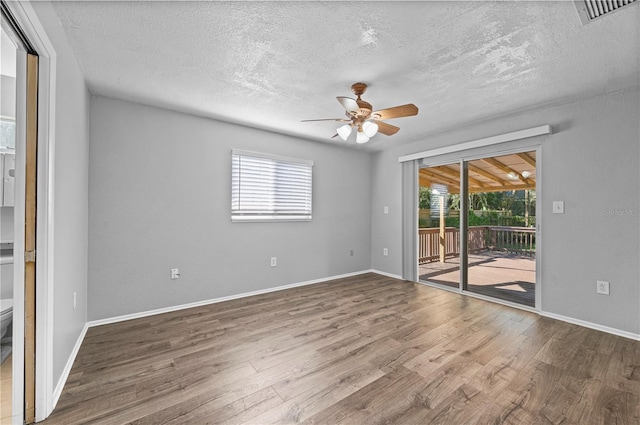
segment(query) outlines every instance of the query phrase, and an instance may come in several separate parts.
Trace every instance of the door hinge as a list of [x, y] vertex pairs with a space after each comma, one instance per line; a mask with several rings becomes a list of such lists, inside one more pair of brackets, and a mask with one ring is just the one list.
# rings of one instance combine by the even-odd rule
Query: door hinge
[[27, 262], [35, 262], [36, 260], [36, 252], [34, 251], [25, 251], [24, 258], [26, 263]]

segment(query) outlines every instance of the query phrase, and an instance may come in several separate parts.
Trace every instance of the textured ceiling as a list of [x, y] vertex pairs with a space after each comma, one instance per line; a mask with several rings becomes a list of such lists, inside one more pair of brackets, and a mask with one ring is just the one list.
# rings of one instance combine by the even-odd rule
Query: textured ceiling
[[420, 108], [419, 116], [388, 121], [402, 128], [398, 134], [389, 137], [379, 134], [360, 149], [378, 150], [423, 138], [462, 125], [545, 103], [575, 99], [639, 84], [640, 64], [640, 2], [582, 26], [572, 1], [433, 2], [218, 2], [146, 1], [76, 2], [64, 1], [53, 4], [87, 79], [91, 92], [211, 117], [324, 142], [355, 145], [353, 140], [330, 139], [337, 126], [334, 122], [300, 123], [302, 119], [344, 117], [344, 111], [335, 96], [352, 96], [350, 85], [361, 80], [370, 86], [363, 99], [380, 109], [412, 102]]

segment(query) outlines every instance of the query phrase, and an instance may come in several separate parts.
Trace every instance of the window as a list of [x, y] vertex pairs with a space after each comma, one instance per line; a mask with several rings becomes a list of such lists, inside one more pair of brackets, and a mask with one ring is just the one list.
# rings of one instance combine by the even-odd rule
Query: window
[[265, 154], [232, 150], [232, 221], [269, 221], [292, 220], [312, 220], [312, 173], [313, 161], [288, 158]]

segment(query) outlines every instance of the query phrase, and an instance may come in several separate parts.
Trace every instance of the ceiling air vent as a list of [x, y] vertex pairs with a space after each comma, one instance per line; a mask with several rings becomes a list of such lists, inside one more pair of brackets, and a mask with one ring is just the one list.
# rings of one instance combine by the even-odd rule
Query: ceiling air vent
[[636, 2], [636, 0], [581, 0], [574, 2], [582, 23], [585, 24], [590, 22], [595, 19], [616, 11], [621, 8]]

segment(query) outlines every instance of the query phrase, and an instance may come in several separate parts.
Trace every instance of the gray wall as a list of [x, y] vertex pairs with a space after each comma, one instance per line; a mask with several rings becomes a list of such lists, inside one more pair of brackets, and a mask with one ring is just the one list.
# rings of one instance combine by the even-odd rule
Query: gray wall
[[[55, 234], [53, 242], [55, 251], [54, 259], [53, 306], [53, 377], [55, 386], [59, 379], [86, 321], [88, 218], [88, 201], [89, 95], [81, 72], [63, 33], [59, 22], [49, 2], [31, 2], [57, 53], [56, 76], [55, 144], [54, 229]], [[77, 307], [73, 308], [73, 292], [77, 292]]]
[[[603, 95], [561, 106], [549, 106], [470, 126], [420, 142], [376, 154], [373, 161], [372, 238], [372, 268], [398, 275], [402, 273], [401, 244], [401, 169], [398, 156], [546, 124], [553, 125], [554, 134], [543, 137], [541, 161], [542, 189], [538, 194], [542, 212], [542, 227], [540, 260], [541, 270], [542, 307], [544, 311], [594, 323], [640, 335], [640, 234], [639, 230], [640, 192], [640, 132], [638, 121], [640, 114], [640, 94], [636, 87], [619, 92]], [[611, 284], [611, 296], [596, 295], [596, 280], [608, 280]], [[565, 200], [565, 215], [550, 213], [553, 200]], [[382, 256], [383, 247], [389, 248], [389, 257]], [[384, 205], [389, 205], [389, 215], [382, 214]], [[421, 119], [429, 119], [427, 110]]]
[[[14, 209], [13, 207], [0, 207], [0, 240], [7, 241], [13, 241]], [[4, 264], [0, 265], [0, 298], [5, 299], [13, 299], [13, 263], [9, 264]]]
[[[108, 98], [93, 96], [91, 104], [90, 194], [89, 199], [89, 319], [94, 320], [205, 300], [370, 269], [371, 207], [371, 155], [354, 150], [310, 142], [268, 132]], [[230, 219], [231, 149], [241, 149], [313, 160], [313, 220], [309, 222], [269, 223], [232, 223]], [[170, 268], [180, 268], [181, 278], [170, 280]], [[272, 255], [279, 260], [276, 268], [269, 267]]]
[[16, 98], [16, 81], [15, 77], [4, 75], [0, 75], [0, 115], [8, 117], [15, 117], [15, 110], [16, 106], [15, 102]]
[[14, 207], [0, 207], [0, 240], [4, 240], [13, 241], [14, 235], [14, 227], [13, 229], [14, 221]]

